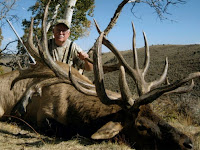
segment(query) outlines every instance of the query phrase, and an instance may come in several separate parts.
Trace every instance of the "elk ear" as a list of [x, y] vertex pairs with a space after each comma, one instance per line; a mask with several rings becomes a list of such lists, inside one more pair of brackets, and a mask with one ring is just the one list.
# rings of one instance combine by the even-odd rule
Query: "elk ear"
[[113, 137], [119, 133], [123, 128], [121, 124], [122, 123], [117, 122], [113, 122], [111, 121], [107, 123], [103, 126], [96, 132], [90, 137], [93, 139], [109, 139]]

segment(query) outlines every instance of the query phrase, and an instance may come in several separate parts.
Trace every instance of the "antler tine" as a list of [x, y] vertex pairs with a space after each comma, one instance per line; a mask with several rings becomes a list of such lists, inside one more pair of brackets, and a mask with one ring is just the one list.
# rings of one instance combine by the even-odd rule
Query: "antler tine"
[[166, 56], [165, 65], [165, 66], [162, 74], [159, 79], [155, 80], [156, 81], [151, 82], [149, 86], [150, 88], [151, 89], [156, 87], [164, 82], [167, 76], [168, 66], [168, 59]]
[[104, 80], [102, 62], [101, 58], [102, 42], [104, 34], [104, 32], [102, 32], [98, 38], [95, 44], [95, 46], [96, 52], [95, 50], [93, 54], [94, 62], [95, 62], [94, 65], [94, 71], [95, 77], [94, 75], [95, 81], [94, 79], [97, 94], [101, 101], [103, 103], [107, 105], [114, 104], [122, 105], [122, 101], [120, 101], [121, 97], [120, 99], [118, 98], [114, 99], [110, 99], [106, 93], [104, 85]]
[[34, 46], [33, 41], [33, 27], [34, 17], [33, 19], [32, 17], [29, 31], [28, 44], [28, 48], [29, 46], [28, 50], [30, 54], [34, 57], [35, 60], [36, 58], [36, 61], [42, 61], [38, 53], [38, 49]]
[[124, 101], [126, 106], [128, 107], [133, 105], [134, 101], [133, 100], [132, 95], [129, 88], [126, 80], [125, 71], [124, 67], [121, 65], [120, 68], [119, 83], [121, 93], [123, 101]]
[[101, 60], [101, 49], [102, 41], [104, 33], [105, 32], [102, 32], [97, 40], [95, 44], [96, 48], [96, 50], [93, 55], [94, 61], [95, 62], [94, 67], [94, 74], [95, 74], [94, 78], [95, 78], [94, 80], [96, 87], [97, 94], [100, 98], [103, 103], [108, 103], [106, 102], [110, 100], [109, 99], [105, 91], [105, 88], [103, 82], [104, 82], [103, 75], [103, 71], [101, 63], [102, 63]]
[[48, 15], [48, 11], [49, 5], [51, 1], [52, 0], [49, 0], [45, 9], [43, 18], [42, 23], [42, 45], [43, 43], [42, 47], [43, 45], [43, 50], [46, 51], [48, 51], [48, 44], [47, 40], [48, 42], [46, 31], [46, 24]]
[[166, 93], [166, 94], [170, 93], [170, 90], [173, 94], [174, 92], [172, 91], [176, 91], [176, 89], [184, 88], [180, 86], [182, 86], [182, 85], [195, 78], [196, 78], [200, 77], [200, 72], [194, 72], [196, 73], [192, 73], [188, 75], [189, 76], [172, 84], [168, 85], [158, 88], [154, 89], [149, 92], [146, 93], [142, 95], [134, 101], [134, 103], [132, 107], [131, 108], [132, 112], [133, 111], [139, 108], [139, 106], [147, 104], [152, 102], [162, 95]]
[[144, 65], [143, 76], [145, 76], [147, 72], [149, 67], [150, 57], [149, 48], [146, 36], [145, 32], [143, 32], [144, 41], [145, 45], [145, 60]]
[[139, 70], [138, 59], [137, 55], [136, 46], [136, 35], [135, 28], [133, 22], [132, 22], [133, 36], [133, 42], [132, 40], [133, 48], [133, 55], [134, 59], [133, 62], [134, 60], [133, 65], [134, 65], [133, 68], [135, 68], [138, 72]]

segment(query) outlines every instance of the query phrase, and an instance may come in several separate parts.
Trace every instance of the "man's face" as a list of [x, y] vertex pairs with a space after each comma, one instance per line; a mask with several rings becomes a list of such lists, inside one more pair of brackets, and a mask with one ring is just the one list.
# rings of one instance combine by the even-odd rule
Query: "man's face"
[[70, 34], [70, 30], [63, 24], [60, 24], [56, 25], [53, 31], [55, 39], [55, 41], [58, 46], [62, 46], [62, 45], [68, 38]]

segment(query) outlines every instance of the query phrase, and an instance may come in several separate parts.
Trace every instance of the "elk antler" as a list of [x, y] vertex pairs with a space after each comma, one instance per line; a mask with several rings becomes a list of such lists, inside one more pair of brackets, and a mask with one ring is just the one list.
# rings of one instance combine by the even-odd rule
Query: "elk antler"
[[94, 63], [94, 71], [95, 85], [97, 94], [100, 99], [102, 103], [109, 105], [112, 104], [116, 104], [126, 109], [126, 107], [127, 107], [133, 104], [133, 101], [131, 93], [129, 89], [125, 78], [125, 73], [124, 68], [121, 64], [120, 69], [120, 74], [119, 83], [122, 97], [112, 97], [107, 95], [104, 85], [104, 75], [101, 58], [101, 52], [102, 48], [101, 47], [103, 38], [105, 38], [104, 36], [104, 32], [102, 32], [97, 40], [95, 44], [95, 47], [96, 51], [94, 51], [93, 55]]
[[165, 80], [167, 74], [168, 66], [168, 60], [166, 57], [165, 67], [162, 75], [159, 79], [149, 83], [146, 82], [145, 79], [144, 79], [149, 67], [150, 57], [149, 52], [149, 48], [145, 33], [143, 32], [144, 39], [145, 43], [145, 58], [144, 69], [139, 69], [137, 53], [136, 46], [136, 34], [134, 25], [132, 22], [133, 34], [133, 48], [134, 64], [134, 69], [132, 71], [133, 75], [132, 73], [133, 78], [137, 84], [137, 87], [139, 95], [141, 95], [148, 92], [149, 91], [153, 88], [154, 88], [162, 84]]
[[[139, 106], [153, 102], [155, 100], [163, 94], [168, 92], [172, 93], [177, 92], [182, 92], [190, 90], [193, 86], [193, 85], [181, 87], [183, 84], [195, 78], [200, 76], [200, 72], [193, 73], [191, 74], [187, 77], [183, 79], [172, 84], [160, 87], [157, 86], [159, 86], [164, 82], [167, 75], [168, 63], [168, 62], [167, 58], [166, 58], [164, 70], [160, 78], [159, 79], [152, 82], [146, 82], [144, 78], [146, 74], [149, 67], [149, 61], [150, 59], [148, 43], [147, 44], [146, 36], [144, 32], [143, 33], [145, 44], [145, 56], [144, 69], [140, 69], [138, 64], [138, 60], [135, 41], [135, 29], [133, 24], [132, 22], [133, 32], [133, 47], [134, 65], [132, 69], [126, 62], [123, 57], [117, 50], [110, 41], [105, 38], [103, 31], [100, 35], [97, 41], [96, 46], [96, 53], [94, 53], [94, 57], [95, 63], [94, 68], [95, 78], [95, 82], [97, 94], [100, 98], [103, 103], [107, 103], [108, 104], [112, 102], [113, 100], [108, 97], [105, 91], [103, 77], [103, 71], [101, 61], [101, 45], [102, 43], [110, 49], [115, 55], [118, 58], [120, 66], [120, 79], [119, 81], [120, 89], [122, 97], [117, 99], [119, 100], [120, 99], [122, 101], [118, 102], [116, 98], [114, 100], [118, 105], [125, 106], [129, 108], [133, 111], [139, 108]], [[136, 84], [138, 91], [139, 98], [138, 98], [134, 100], [128, 87], [126, 80], [125, 74], [125, 70], [126, 70], [128, 74], [132, 77]], [[98, 31], [100, 32], [98, 25], [96, 25]]]
[[93, 65], [94, 73], [94, 80], [97, 94], [100, 99], [102, 103], [109, 105], [111, 104], [115, 104], [122, 105], [122, 103], [121, 98], [116, 98], [112, 99], [107, 95], [104, 85], [103, 70], [101, 58], [101, 50], [102, 40], [104, 36], [104, 32], [102, 32], [98, 38], [95, 44], [95, 50], [93, 54], [93, 58], [95, 63], [93, 64], [94, 66]]
[[28, 42], [27, 44], [29, 45], [27, 45], [29, 49], [28, 48], [29, 53], [33, 56], [36, 61], [37, 62], [41, 62], [42, 60], [39, 55], [38, 49], [37, 49], [33, 43], [33, 24], [34, 20], [32, 17], [31, 22], [29, 33]]
[[131, 109], [134, 110], [138, 109], [139, 107], [139, 106], [153, 102], [155, 100], [163, 94], [168, 93], [175, 93], [191, 91], [190, 88], [191, 90], [191, 85], [182, 87], [181, 86], [189, 81], [190, 81], [195, 78], [200, 77], [200, 72], [194, 72], [196, 73], [192, 73], [188, 75], [189, 76], [181, 80], [175, 82], [169, 85], [164, 86], [156, 88], [149, 92], [144, 94], [145, 95], [142, 95], [134, 101], [134, 104]]
[[[129, 64], [127, 64], [124, 58], [109, 40], [108, 41], [104, 35], [103, 40], [103, 44], [113, 52], [118, 59], [120, 64], [122, 64], [124, 67], [127, 73], [133, 78], [136, 83], [138, 91], [139, 95], [141, 95], [149, 91], [150, 91], [150, 89], [155, 87], [161, 84], [165, 80], [167, 72], [168, 64], [167, 57], [166, 59], [166, 63], [164, 71], [160, 79], [157, 80], [153, 82], [148, 83], [144, 80], [144, 76], [145, 76], [149, 66], [149, 62], [150, 58], [148, 44], [146, 38], [145, 33], [143, 33], [145, 42], [145, 58], [144, 69], [139, 69], [138, 62], [136, 47], [135, 40], [136, 35], [135, 34], [135, 29], [133, 24], [132, 22], [133, 32], [134, 32], [133, 39], [133, 46], [134, 64], [134, 68], [131, 68]], [[99, 26], [98, 25], [95, 20], [96, 27], [99, 32], [100, 32]]]

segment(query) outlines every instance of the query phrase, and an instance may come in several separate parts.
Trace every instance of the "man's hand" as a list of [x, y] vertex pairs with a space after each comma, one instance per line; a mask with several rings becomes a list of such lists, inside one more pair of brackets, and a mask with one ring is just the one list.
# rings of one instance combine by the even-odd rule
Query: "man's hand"
[[85, 70], [87, 71], [89, 71], [93, 70], [93, 64], [92, 64], [89, 62], [88, 61], [86, 58], [89, 58], [89, 55], [85, 52], [84, 53], [83, 51], [78, 53], [79, 55], [78, 56], [80, 59], [85, 61]]
[[82, 60], [84, 60], [90, 56], [85, 52], [83, 50], [81, 53], [80, 51], [78, 57]]

